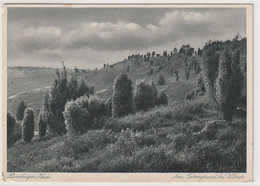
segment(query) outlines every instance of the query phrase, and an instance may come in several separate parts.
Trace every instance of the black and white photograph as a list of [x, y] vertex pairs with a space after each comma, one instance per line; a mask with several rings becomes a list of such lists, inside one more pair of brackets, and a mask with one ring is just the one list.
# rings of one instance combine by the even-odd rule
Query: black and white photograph
[[[3, 128], [5, 167], [5, 180], [43, 180], [52, 178], [52, 173], [65, 173], [69, 176], [73, 173], [115, 173], [115, 181], [118, 173], [143, 173], [150, 175], [145, 180], [152, 177], [150, 173], [165, 173], [172, 181], [180, 179], [201, 180], [214, 179], [219, 182], [228, 179], [235, 181], [252, 180], [252, 22], [252, 5], [235, 5], [229, 6], [216, 6], [199, 5], [195, 6], [117, 5], [67, 6], [63, 5], [49, 6], [6, 5], [4, 9], [6, 30], [6, 61], [1, 66], [6, 70], [5, 77], [6, 91], [4, 99], [6, 103]], [[36, 173], [31, 177], [23, 177], [20, 173]], [[61, 176], [57, 180], [64, 181], [66, 176]]]

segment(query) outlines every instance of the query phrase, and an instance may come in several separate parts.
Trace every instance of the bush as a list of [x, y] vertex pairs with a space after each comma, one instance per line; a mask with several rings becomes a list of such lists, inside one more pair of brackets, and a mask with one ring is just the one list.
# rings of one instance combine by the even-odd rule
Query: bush
[[163, 75], [161, 74], [160, 73], [157, 83], [158, 85], [162, 85], [165, 84], [165, 79]]
[[181, 134], [177, 136], [175, 136], [174, 141], [175, 149], [178, 153], [180, 151], [185, 147], [187, 139], [185, 139], [189, 136], [183, 136], [185, 135]]
[[158, 92], [155, 84], [154, 81], [152, 81], [150, 86], [152, 87], [153, 91], [153, 102], [156, 106], [157, 102], [157, 94]]
[[149, 75], [153, 75], [153, 68], [151, 68], [147, 74]]
[[136, 110], [146, 110], [150, 108], [154, 107], [154, 90], [151, 85], [146, 84], [144, 81], [139, 81], [136, 83], [135, 90], [133, 98]]
[[[214, 49], [214, 47], [210, 45], [207, 45], [203, 48], [207, 49], [204, 55], [203, 66], [204, 64], [205, 83], [207, 91], [213, 100], [217, 103], [219, 107], [222, 112], [223, 118], [227, 121], [232, 121], [232, 118], [235, 112], [236, 107], [238, 104], [241, 96], [241, 92], [243, 87], [243, 78], [240, 67], [240, 54], [238, 50], [233, 53], [233, 58], [231, 52], [229, 49], [224, 49], [226, 50], [217, 53]], [[213, 60], [217, 64], [211, 64]]]
[[161, 90], [159, 96], [157, 103], [159, 105], [167, 105], [168, 104], [168, 100], [165, 90]]
[[227, 121], [231, 121], [236, 109], [237, 104], [238, 104], [242, 89], [243, 84], [243, 79], [241, 71], [239, 65], [239, 60], [240, 56], [238, 51], [235, 52], [233, 59], [230, 57], [230, 53], [227, 52], [229, 51], [225, 51], [223, 58], [224, 59], [220, 61], [219, 68], [219, 72], [218, 77], [216, 81], [216, 100], [223, 114], [223, 118]]
[[122, 72], [116, 79], [114, 85], [114, 89], [112, 97], [112, 113], [113, 117], [121, 117], [133, 112], [132, 105], [132, 95], [133, 97], [132, 88], [132, 82], [130, 78], [128, 78], [126, 74]]
[[63, 110], [64, 112], [64, 107], [67, 101], [68, 96], [67, 91], [67, 86], [68, 82], [67, 77], [67, 71], [65, 67], [64, 65], [61, 75], [57, 69], [56, 73], [56, 78], [54, 81], [53, 85], [48, 93], [45, 94], [43, 106], [44, 106], [43, 111], [44, 109], [44, 121], [48, 124], [49, 128], [49, 131], [54, 134], [58, 134], [61, 135], [66, 133], [66, 130], [64, 122], [64, 118], [62, 114]]
[[21, 121], [22, 120], [24, 116], [24, 112], [27, 106], [26, 105], [24, 102], [25, 101], [21, 101], [17, 109], [16, 115], [16, 119], [19, 121]]
[[200, 90], [204, 92], [205, 90], [204, 76], [202, 72], [200, 72], [197, 77], [197, 86], [198, 90]]
[[7, 113], [7, 145], [9, 146], [14, 142], [13, 137], [13, 133], [16, 122], [14, 117], [9, 113]]
[[25, 114], [24, 118], [22, 122], [23, 126], [23, 140], [26, 142], [31, 142], [32, 139], [34, 135], [34, 114], [32, 109], [31, 108], [27, 108], [25, 112]]
[[65, 67], [66, 66], [63, 66], [63, 70], [61, 73], [57, 69], [56, 76], [56, 77], [50, 91], [47, 93], [45, 95], [43, 106], [43, 120], [49, 127], [48, 126], [49, 130], [50, 133], [62, 135], [66, 133], [66, 128], [64, 119], [63, 114], [64, 108], [67, 101], [68, 100], [74, 100], [81, 96], [85, 95], [89, 96], [89, 95], [94, 93], [94, 87], [89, 88], [85, 83], [83, 77], [79, 83], [77, 81], [77, 74], [73, 72], [70, 79], [68, 83], [67, 71]]
[[85, 132], [90, 129], [99, 127], [100, 126], [96, 126], [99, 119], [106, 114], [106, 108], [103, 100], [96, 96], [91, 96], [89, 99], [86, 95], [81, 97], [74, 101], [69, 101], [65, 106], [65, 111], [63, 112], [65, 120], [66, 127], [68, 132], [71, 133], [81, 133]]
[[113, 116], [112, 115], [112, 99], [110, 98], [108, 99], [107, 100], [105, 104], [106, 108], [106, 115], [109, 117]]
[[43, 120], [43, 115], [41, 112], [38, 117], [38, 123], [39, 135], [40, 137], [44, 137], [46, 133], [47, 127], [46, 121], [45, 123]]
[[14, 127], [13, 133], [14, 139], [15, 141], [14, 142], [18, 141], [19, 140], [22, 138], [22, 129], [21, 124], [17, 123], [16, 124]]

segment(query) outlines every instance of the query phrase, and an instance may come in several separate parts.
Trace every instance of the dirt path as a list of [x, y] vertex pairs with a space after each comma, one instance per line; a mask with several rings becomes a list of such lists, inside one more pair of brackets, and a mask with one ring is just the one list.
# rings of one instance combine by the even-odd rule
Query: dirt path
[[48, 86], [43, 88], [38, 88], [28, 91], [13, 95], [7, 98], [8, 100], [10, 99], [17, 98], [15, 97], [20, 96], [28, 93], [32, 93], [39, 92], [45, 89], [50, 89], [51, 87], [52, 86]]
[[102, 93], [107, 91], [107, 89], [105, 89], [95, 92], [97, 94]]

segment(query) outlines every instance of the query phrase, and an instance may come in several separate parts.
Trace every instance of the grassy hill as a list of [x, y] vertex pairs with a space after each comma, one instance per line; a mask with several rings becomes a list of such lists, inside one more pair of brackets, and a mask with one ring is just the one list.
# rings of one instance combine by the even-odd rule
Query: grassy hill
[[[27, 144], [20, 140], [8, 149], [8, 171], [65, 172], [206, 172], [246, 172], [246, 118], [235, 115], [231, 126], [222, 120], [220, 112], [214, 103], [206, 96], [191, 100], [184, 99], [186, 93], [194, 89], [197, 85], [195, 69], [191, 68], [189, 80], [185, 79], [185, 66], [195, 61], [201, 66], [202, 58], [198, 55], [188, 57], [174, 53], [166, 63], [162, 63], [163, 56], [158, 56], [150, 59], [152, 62], [145, 62], [134, 57], [117, 63], [98, 70], [79, 70], [77, 78], [83, 77], [87, 85], [95, 87], [95, 94], [107, 99], [111, 97], [116, 76], [123, 71], [130, 77], [134, 84], [138, 79], [143, 79], [147, 82], [156, 81], [161, 73], [165, 79], [165, 85], [156, 85], [158, 90], [165, 89], [169, 102], [168, 106], [158, 106], [146, 112], [142, 111], [118, 119], [114, 118], [105, 118], [102, 122], [102, 128], [90, 130], [86, 133], [73, 138], [67, 135], [61, 136], [53, 136], [49, 134], [41, 139], [36, 135], [31, 143]], [[14, 67], [8, 69], [8, 110], [14, 114], [21, 99], [29, 106], [33, 108], [35, 115], [35, 122], [42, 106], [44, 92], [51, 86], [54, 79], [56, 69], [46, 68], [32, 68]], [[246, 40], [241, 40], [238, 44], [240, 51], [241, 68], [243, 72], [246, 65]], [[179, 82], [172, 73], [176, 69], [179, 73]], [[225, 42], [224, 46], [230, 46], [231, 42]], [[245, 86], [242, 94], [246, 94]], [[74, 70], [68, 70], [70, 74]], [[129, 73], [127, 71], [129, 65]]]
[[[184, 99], [185, 94], [196, 87], [196, 77], [194, 71], [191, 71], [190, 79], [187, 81], [185, 77], [183, 64], [179, 73], [180, 80], [177, 83], [175, 79], [171, 74], [171, 69], [180, 69], [175, 64], [183, 60], [176, 55], [174, 55], [171, 64], [159, 70], [160, 66], [156, 65], [150, 66], [149, 62], [135, 63], [129, 60], [120, 62], [108, 67], [97, 70], [79, 72], [79, 78], [83, 77], [86, 83], [90, 86], [94, 86], [96, 94], [105, 98], [106, 99], [112, 95], [114, 81], [117, 75], [123, 71], [127, 72], [127, 66], [129, 66], [131, 70], [127, 74], [132, 80], [135, 85], [136, 80], [143, 79], [148, 82], [153, 80], [156, 82], [160, 73], [164, 75], [166, 81], [165, 85], [157, 85], [158, 90], [163, 89], [167, 90], [167, 95], [170, 103], [175, 100], [180, 100]], [[28, 106], [32, 107], [37, 117], [42, 107], [42, 101], [44, 96], [44, 92], [51, 86], [56, 75], [56, 69], [48, 68], [32, 68], [13, 67], [8, 69], [8, 97], [7, 101], [8, 109], [11, 113], [15, 113], [20, 101], [23, 100]], [[147, 75], [152, 67], [154, 72], [152, 75]], [[191, 59], [191, 56], [187, 61], [188, 63]], [[198, 60], [200, 60], [198, 56]]]
[[172, 106], [160, 108], [155, 108], [145, 113], [141, 112], [118, 119], [111, 118], [105, 121], [103, 129], [91, 130], [86, 133], [75, 138], [68, 136], [53, 136], [49, 135], [42, 139], [35, 137], [31, 143], [27, 144], [22, 141], [17, 142], [14, 146], [8, 149], [8, 171], [27, 172], [231, 172], [245, 172], [246, 168], [245, 126], [246, 120], [235, 117], [232, 125], [228, 125], [221, 120], [221, 115], [210, 102], [202, 100], [194, 100], [190, 101], [180, 101], [174, 102]]

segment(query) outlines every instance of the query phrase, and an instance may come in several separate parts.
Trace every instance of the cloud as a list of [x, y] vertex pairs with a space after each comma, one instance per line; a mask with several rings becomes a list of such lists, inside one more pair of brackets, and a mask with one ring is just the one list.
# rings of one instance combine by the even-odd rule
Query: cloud
[[[153, 10], [147, 10], [146, 14], [139, 12], [140, 19], [146, 20], [141, 22], [127, 19], [123, 20], [118, 17], [118, 22], [114, 16], [109, 21], [109, 15], [102, 21], [101, 17], [97, 20], [94, 18], [86, 20], [75, 17], [75, 23], [71, 19], [69, 23], [59, 17], [53, 25], [54, 16], [49, 22], [46, 16], [42, 25], [32, 17], [30, 21], [29, 18], [16, 22], [14, 18], [8, 25], [8, 59], [10, 59], [10, 64], [17, 64], [17, 60], [42, 61], [45, 65], [48, 61], [58, 61], [61, 59], [78, 62], [80, 65], [87, 59], [89, 65], [91, 61], [101, 63], [107, 59], [115, 62], [126, 57], [134, 52], [141, 52], [152, 49], [156, 49], [166, 47], [170, 47], [174, 44], [185, 44], [189, 43], [193, 46], [202, 46], [209, 38], [223, 40], [230, 39], [238, 32], [245, 37], [245, 10], [241, 9], [202, 9], [172, 9], [171, 12], [168, 8], [164, 15], [160, 13], [155, 19], [157, 22], [147, 20], [152, 19], [140, 18], [148, 14], [153, 17]], [[35, 59], [28, 59], [30, 57]]]

